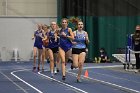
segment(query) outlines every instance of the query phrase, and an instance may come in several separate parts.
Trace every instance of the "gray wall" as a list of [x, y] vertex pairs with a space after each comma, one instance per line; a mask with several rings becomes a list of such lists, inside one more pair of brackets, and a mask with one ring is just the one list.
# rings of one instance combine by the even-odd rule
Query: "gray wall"
[[57, 15], [57, 0], [0, 0], [0, 16], [7, 16], [26, 17], [24, 16], [29, 17], [53, 17], [51, 16], [55, 17], [54, 16], [56, 17]]
[[37, 29], [36, 26], [37, 23], [41, 23], [49, 25], [51, 21], [56, 21], [57, 18], [55, 17], [30, 17], [26, 18], [18, 17], [0, 17], [0, 47], [1, 57], [2, 61], [10, 61], [12, 57], [13, 53], [14, 48], [15, 49], [18, 49], [19, 53], [19, 54], [21, 61], [27, 61], [31, 58], [31, 54], [33, 47], [34, 40], [31, 39], [31, 37], [32, 37], [35, 30]]

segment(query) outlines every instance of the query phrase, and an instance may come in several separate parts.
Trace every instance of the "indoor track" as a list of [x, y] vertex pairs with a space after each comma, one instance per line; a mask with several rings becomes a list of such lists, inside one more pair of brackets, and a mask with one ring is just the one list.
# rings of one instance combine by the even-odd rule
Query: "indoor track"
[[[50, 76], [49, 67], [49, 63], [45, 63], [45, 71], [43, 72], [32, 72], [32, 62], [0, 62], [0, 93], [140, 93], [140, 73], [137, 73], [125, 71], [124, 72], [123, 65], [119, 63], [102, 63], [98, 64], [92, 63], [85, 63], [82, 78], [82, 82], [77, 84], [76, 79], [76, 75], [77, 71], [76, 69], [72, 70], [70, 68], [70, 63], [67, 64], [67, 70], [66, 79], [65, 83], [61, 78], [62, 78], [61, 71], [55, 75], [53, 79]], [[84, 77], [85, 71], [86, 69], [88, 72], [88, 77]]]

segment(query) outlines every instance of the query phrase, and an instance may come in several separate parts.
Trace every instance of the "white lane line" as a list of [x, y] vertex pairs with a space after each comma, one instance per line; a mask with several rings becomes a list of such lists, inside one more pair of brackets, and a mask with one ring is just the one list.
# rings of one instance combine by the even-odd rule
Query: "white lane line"
[[[109, 75], [96, 72], [91, 72], [93, 73], [102, 75], [115, 78], [118, 79], [125, 80], [136, 83], [140, 83], [140, 82], [136, 81], [132, 80], [134, 81], [124, 78], [126, 79], [122, 78]], [[86, 69], [97, 68], [105, 68], [118, 67], [124, 67], [121, 65], [114, 65], [112, 66], [102, 66], [90, 67], [85, 67], [82, 69]], [[71, 70], [70, 68], [69, 70]]]
[[[87, 79], [99, 82], [109, 85], [114, 86], [120, 88], [124, 90], [126, 90], [130, 91], [134, 93], [140, 93], [140, 91], [135, 90], [130, 88], [125, 87], [115, 84], [101, 80], [95, 79], [88, 77], [84, 77], [84, 75], [82, 75], [83, 78], [87, 78]], [[67, 72], [76, 76], [78, 74], [71, 72]]]
[[[134, 93], [140, 93], [140, 91], [129, 88], [125, 87], [115, 84], [101, 80], [90, 78], [92, 77], [86, 77], [87, 78], [87, 79], [92, 80], [103, 83], [109, 85], [120, 88], [124, 90], [126, 90], [130, 91]], [[120, 67], [120, 65], [116, 65], [112, 66], [103, 66], [89, 67], [83, 67], [83, 69], [97, 68], [103, 68], [116, 67]], [[69, 68], [67, 72], [76, 76], [77, 76], [77, 74], [72, 72], [68, 72], [72, 69], [70, 69]], [[84, 78], [85, 78], [85, 76], [84, 75], [80, 75]]]
[[[98, 68], [105, 68], [118, 67], [124, 67], [121, 65], [114, 65], [112, 66], [93, 66], [87, 67], [83, 67], [83, 69], [87, 69]], [[71, 69], [66, 69], [69, 71], [71, 71]], [[72, 70], [77, 70], [78, 68], [74, 69]]]
[[25, 92], [23, 93], [28, 93], [28, 92], [17, 84], [11, 79], [6, 75], [0, 71], [0, 73], [10, 81], [15, 85], [21, 90]]
[[13, 73], [24, 71], [28, 70], [26, 69], [22, 70], [12, 71], [11, 74], [18, 79], [27, 85], [35, 90], [39, 93], [44, 93], [38, 89], [27, 82], [22, 79]]
[[140, 84], [140, 82], [138, 81], [131, 80], [124, 78], [114, 76], [110, 75], [97, 72], [91, 72], [91, 73], [100, 75], [105, 76], [111, 78], [113, 78], [123, 80], [131, 82]]
[[86, 69], [97, 68], [105, 68], [118, 67], [124, 67], [121, 65], [114, 65], [110, 66], [97, 66], [85, 67], [82, 69]]
[[38, 74], [50, 79], [64, 85], [76, 90], [80, 92], [81, 93], [89, 93], [85, 91], [75, 87], [65, 83], [55, 79], [48, 76], [40, 73], [39, 71]]

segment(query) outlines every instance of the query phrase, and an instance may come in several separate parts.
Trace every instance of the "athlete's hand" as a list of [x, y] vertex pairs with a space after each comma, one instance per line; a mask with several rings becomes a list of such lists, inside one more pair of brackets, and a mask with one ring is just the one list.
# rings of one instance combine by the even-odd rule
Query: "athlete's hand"
[[85, 40], [89, 40], [88, 35], [87, 37], [86, 35]]
[[57, 36], [55, 39], [55, 42], [57, 42]]
[[85, 38], [87, 44], [90, 42], [88, 36], [87, 32]]
[[62, 36], [66, 37], [66, 35], [63, 31], [62, 34], [61, 32]]
[[34, 38], [34, 36], [32, 36], [32, 41]]

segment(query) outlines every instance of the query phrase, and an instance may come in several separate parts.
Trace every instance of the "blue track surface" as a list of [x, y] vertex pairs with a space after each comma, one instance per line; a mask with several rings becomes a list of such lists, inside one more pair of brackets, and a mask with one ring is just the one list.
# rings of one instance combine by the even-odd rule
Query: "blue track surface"
[[[77, 83], [76, 80], [76, 76], [77, 70], [70, 70], [70, 64], [67, 64], [67, 69], [66, 80], [64, 83], [61, 78], [62, 78], [61, 71], [56, 75], [55, 74], [54, 79], [50, 78], [49, 65], [50, 64], [46, 64], [45, 67], [45, 71], [43, 72], [32, 72], [32, 62], [23, 62], [19, 63], [13, 62], [1, 62], [0, 65], [0, 93], [140, 93], [140, 73], [134, 74], [136, 73], [127, 73], [124, 71], [117, 70], [113, 69], [113, 70], [108, 68], [111, 68], [108, 66], [118, 66], [113, 68], [122, 68], [124, 67], [120, 65], [122, 64], [116, 64], [112, 63], [106, 64], [92, 64], [94, 63], [85, 64], [84, 69], [82, 75], [83, 73], [82, 79], [82, 83]], [[86, 78], [84, 76], [85, 70], [88, 70], [89, 76], [90, 77]]]

